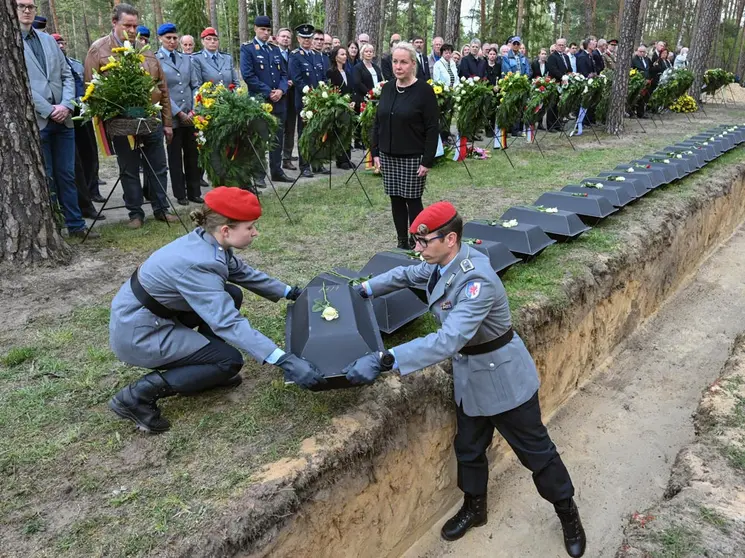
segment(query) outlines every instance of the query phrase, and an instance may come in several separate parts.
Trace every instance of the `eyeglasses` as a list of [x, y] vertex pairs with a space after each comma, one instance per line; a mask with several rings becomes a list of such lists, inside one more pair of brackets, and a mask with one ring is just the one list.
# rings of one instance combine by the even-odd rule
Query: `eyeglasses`
[[415, 235], [414, 238], [415, 242], [419, 243], [423, 248], [427, 248], [428, 244], [433, 241], [438, 239], [442, 239], [446, 236], [442, 234], [429, 238], [421, 237]]
[[17, 4], [17, 10], [23, 12], [29, 12], [29, 13], [34, 11], [38, 8], [37, 7], [36, 5], [31, 5]]

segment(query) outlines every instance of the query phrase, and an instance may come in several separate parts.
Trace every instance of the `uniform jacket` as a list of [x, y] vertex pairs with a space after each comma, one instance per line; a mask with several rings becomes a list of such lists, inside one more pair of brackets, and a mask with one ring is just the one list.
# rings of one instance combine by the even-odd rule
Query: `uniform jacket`
[[611, 70], [615, 70], [617, 62], [617, 57], [616, 53], [611, 53], [609, 49], [603, 54], [603, 59], [604, 67]]
[[[428, 58], [427, 56], [423, 54], [417, 53], [417, 68], [416, 75], [417, 79], [421, 79], [426, 81], [431, 78], [431, 71]], [[421, 61], [419, 60], [421, 55]]]
[[[197, 82], [192, 71], [191, 57], [174, 50], [176, 64], [173, 63], [167, 50], [161, 47], [156, 53], [156, 57], [160, 63], [168, 86], [172, 116], [180, 112], [187, 114], [193, 110], [193, 101], [197, 90], [201, 84]], [[173, 128], [178, 127], [180, 123], [179, 118], [173, 118]]]
[[[455, 400], [468, 416], [490, 416], [515, 408], [531, 398], [539, 386], [539, 380], [534, 362], [519, 336], [515, 334], [511, 342], [492, 353], [470, 356], [459, 353], [462, 347], [491, 341], [503, 334], [511, 327], [511, 319], [506, 293], [501, 282], [493, 270], [487, 257], [463, 244], [458, 254], [444, 272], [428, 297], [429, 310], [440, 324], [438, 331], [392, 348], [402, 376], [452, 357], [453, 367]], [[423, 263], [416, 266], [400, 267], [367, 281], [374, 297], [408, 287], [425, 288], [435, 268], [433, 264]]]
[[[269, 300], [276, 301], [283, 297], [287, 288], [286, 284], [250, 267], [229, 250], [223, 249], [211, 235], [199, 227], [190, 233], [179, 238], [154, 252], [139, 268], [139, 280], [146, 291], [165, 307], [179, 311], [194, 311], [206, 322], [215, 334], [228, 343], [248, 353], [261, 364], [277, 347], [275, 343], [251, 327], [250, 323], [236, 310], [233, 300], [225, 290], [225, 282], [235, 283]], [[110, 344], [117, 357], [124, 362], [144, 368], [155, 368], [188, 356], [208, 344], [208, 339], [196, 331], [188, 328], [175, 319], [164, 319], [153, 314], [140, 303], [133, 293], [128, 279], [113, 299], [110, 320]]]
[[73, 58], [66, 57], [66, 60], [71, 70], [74, 82], [75, 82], [75, 100], [78, 101], [83, 96], [85, 91], [84, 72], [84, 67], [81, 62]]
[[560, 81], [564, 75], [571, 72], [571, 64], [568, 55], [560, 53], [557, 51], [549, 55], [546, 63], [547, 65], [549, 75], [555, 80]]
[[205, 50], [192, 54], [192, 68], [196, 81], [200, 86], [207, 81], [211, 81], [216, 84], [223, 83], [226, 87], [233, 83], [237, 88], [240, 84], [238, 75], [235, 69], [231, 55], [223, 52], [217, 52], [216, 63], [211, 58], [212, 54]]
[[[241, 45], [240, 56], [241, 75], [247, 86], [249, 92], [254, 95], [261, 95], [265, 100], [273, 105], [273, 114], [283, 114], [286, 110], [286, 97], [288, 90], [288, 78], [283, 59], [279, 48], [266, 43], [263, 48], [256, 39], [250, 42]], [[282, 97], [275, 104], [268, 100], [273, 89], [280, 89], [283, 93]]]
[[387, 53], [382, 57], [381, 62], [381, 70], [385, 81], [391, 81], [394, 77], [392, 66], [392, 57], [391, 53]]
[[49, 117], [53, 110], [53, 105], [63, 105], [72, 111], [64, 123], [67, 128], [73, 127], [72, 112], [74, 108], [73, 101], [75, 97], [75, 84], [70, 67], [65, 58], [55, 39], [46, 33], [35, 30], [32, 30], [39, 38], [45, 56], [45, 67], [42, 68], [41, 62], [37, 59], [27, 41], [23, 39], [25, 61], [34, 104], [36, 120], [40, 130], [44, 129], [49, 121]]
[[[172, 127], [172, 116], [169, 92], [162, 69], [158, 61], [150, 50], [145, 50], [143, 54], [145, 58], [141, 65], [154, 78], [156, 85], [151, 94], [152, 103], [160, 103], [162, 107], [161, 115], [163, 126]], [[98, 70], [108, 63], [108, 59], [112, 54], [112, 49], [121, 45], [112, 33], [95, 41], [90, 47], [85, 60], [85, 81], [90, 83], [94, 70]]]
[[325, 74], [318, 76], [314, 62], [313, 51], [307, 52], [300, 48], [293, 50], [290, 56], [290, 78], [293, 82], [293, 86], [295, 89], [295, 106], [298, 112], [302, 109], [303, 88], [307, 86], [314, 88], [318, 86], [319, 82], [324, 80]]
[[316, 72], [319, 77], [319, 81], [325, 81], [328, 69], [330, 68], [330, 62], [329, 57], [321, 52], [311, 50], [313, 57], [314, 65]]

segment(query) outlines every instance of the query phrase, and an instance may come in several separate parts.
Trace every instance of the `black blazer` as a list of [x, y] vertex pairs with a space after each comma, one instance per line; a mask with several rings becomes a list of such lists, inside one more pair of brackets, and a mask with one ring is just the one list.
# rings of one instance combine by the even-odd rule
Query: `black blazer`
[[664, 60], [659, 58], [654, 62], [652, 63], [650, 71], [650, 77], [653, 81], [653, 85], [657, 86], [658, 83], [663, 72], [667, 69], [672, 67], [672, 63], [666, 59]]
[[350, 97], [354, 93], [352, 85], [352, 76], [346, 74], [346, 83], [337, 68], [332, 67], [327, 70], [326, 75], [331, 85], [339, 88], [342, 95], [343, 94], [350, 94]]
[[393, 79], [392, 60], [392, 56], [390, 52], [382, 57], [381, 64], [381, 69], [383, 77], [385, 81], [389, 81]]
[[[369, 91], [373, 89], [374, 85], [372, 76], [363, 61], [361, 62], [354, 67], [354, 78], [353, 80], [355, 88], [355, 102], [362, 102]], [[383, 75], [380, 68], [374, 63], [372, 65], [377, 76], [378, 82], [383, 81]]]
[[577, 72], [581, 74], [585, 77], [587, 77], [591, 74], [596, 73], [594, 62], [592, 58], [589, 53], [583, 50], [577, 52], [576, 58]]
[[475, 76], [482, 78], [486, 76], [486, 70], [485, 66], [489, 63], [483, 58], [478, 59], [470, 53], [462, 59], [459, 66], [459, 76], [468, 78]]
[[596, 49], [591, 53], [595, 68], [595, 72], [599, 74], [599, 73], [603, 71], [605, 67], [605, 64], [602, 53], [597, 49]]
[[544, 71], [545, 72], [541, 73], [540, 68], [540, 63], [538, 60], [534, 60], [531, 64], [532, 77], [542, 77], [546, 76], [549, 72], [548, 67], [548, 60], [544, 64]]
[[[431, 79], [431, 71], [429, 67], [428, 55], [422, 53], [421, 55], [417, 52], [417, 71], [416, 75], [417, 79], [421, 79], [425, 81]], [[419, 61], [419, 56], [421, 56], [423, 62], [423, 66]]]
[[572, 71], [570, 62], [568, 57], [566, 54], [562, 55], [558, 51], [551, 54], [548, 58], [546, 64], [548, 74], [555, 80], [560, 81], [563, 76]]
[[487, 61], [485, 72], [485, 77], [492, 86], [496, 85], [498, 81], [501, 77], [501, 59], [498, 58], [495, 65], [493, 67], [489, 66]]
[[643, 58], [635, 54], [632, 58], [632, 68], [636, 69], [643, 74], [646, 79], [649, 79], [650, 77], [651, 64], [648, 59]]

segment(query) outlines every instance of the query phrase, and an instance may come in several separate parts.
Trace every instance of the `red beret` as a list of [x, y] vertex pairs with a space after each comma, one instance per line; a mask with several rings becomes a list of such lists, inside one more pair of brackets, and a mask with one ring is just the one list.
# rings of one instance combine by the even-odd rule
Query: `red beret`
[[212, 27], [206, 27], [201, 33], [200, 37], [203, 38], [212, 35], [217, 37], [217, 31]]
[[425, 208], [416, 218], [411, 225], [409, 232], [413, 234], [418, 234], [425, 235], [439, 229], [451, 221], [457, 215], [457, 211], [451, 203], [446, 201], [439, 201]]
[[256, 195], [250, 192], [237, 187], [233, 187], [219, 186], [208, 192], [204, 197], [205, 205], [217, 213], [225, 217], [238, 221], [253, 221], [259, 218], [262, 213], [261, 205]]
[[54, 33], [50, 35], [57, 41], [62, 40], [63, 38], [60, 34]]

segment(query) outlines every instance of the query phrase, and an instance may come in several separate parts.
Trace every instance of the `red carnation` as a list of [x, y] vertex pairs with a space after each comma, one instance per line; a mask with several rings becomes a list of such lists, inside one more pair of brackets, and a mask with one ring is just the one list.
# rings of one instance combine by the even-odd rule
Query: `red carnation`
[[372, 98], [373, 96], [374, 98], [374, 92], [375, 91], [371, 90], [368, 92], [368, 96]]
[[363, 112], [365, 111], [366, 107], [366, 103], [362, 102], [360, 105], [360, 111]]
[[542, 85], [539, 89], [539, 91], [543, 92], [545, 91], [545, 87], [543, 86]]
[[476, 243], [477, 245], [482, 243], [482, 240], [478, 239], [476, 239], [475, 241], [475, 245]]
[[229, 84], [228, 89], [231, 91], [233, 91], [235, 88], [236, 87], [234, 83], [230, 83], [232, 84]]
[[651, 165], [647, 164], [649, 165], [646, 165], [646, 168], [651, 168]]

